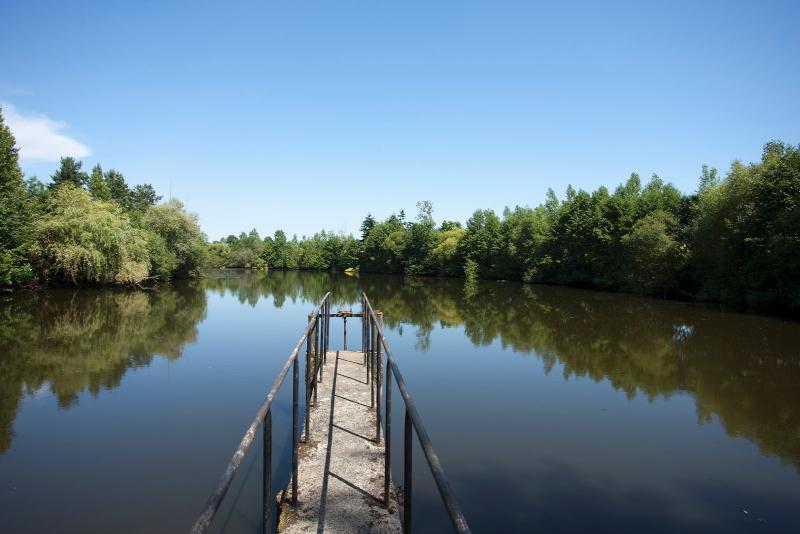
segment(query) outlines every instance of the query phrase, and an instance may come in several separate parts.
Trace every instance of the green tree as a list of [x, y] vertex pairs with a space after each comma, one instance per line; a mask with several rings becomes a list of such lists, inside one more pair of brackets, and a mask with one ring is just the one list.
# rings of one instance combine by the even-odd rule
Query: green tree
[[31, 213], [23, 180], [23, 175], [18, 163], [18, 152], [15, 139], [5, 123], [0, 108], [0, 287], [14, 286], [30, 281], [34, 274], [27, 260], [27, 245], [31, 235], [30, 231]]
[[404, 263], [404, 273], [411, 275], [427, 275], [436, 274], [437, 269], [432, 252], [438, 243], [437, 230], [432, 215], [433, 209], [431, 201], [421, 201], [417, 203], [418, 213], [416, 222], [409, 224], [403, 253]]
[[129, 207], [130, 190], [122, 174], [118, 171], [114, 169], [111, 169], [104, 174], [106, 183], [111, 194], [111, 199], [118, 203], [124, 207]]
[[438, 232], [438, 243], [431, 252], [432, 261], [436, 266], [438, 274], [442, 276], [459, 276], [463, 274], [463, 266], [458, 260], [458, 249], [459, 243], [466, 231], [462, 228], [458, 227], [451, 227], [450, 229]]
[[677, 287], [678, 275], [683, 268], [687, 259], [687, 250], [672, 236], [677, 223], [671, 214], [662, 210], [657, 210], [638, 220], [633, 226], [630, 232], [622, 237], [622, 243], [627, 249], [631, 264], [629, 288], [637, 292], [665, 294]]
[[96, 164], [93, 168], [88, 181], [87, 187], [93, 198], [97, 200], [108, 201], [112, 200], [111, 192], [105, 179], [100, 164]]
[[698, 194], [694, 229], [694, 264], [702, 298], [766, 307], [800, 310], [800, 279], [796, 273], [800, 272], [800, 160], [800, 148], [777, 142], [770, 142], [765, 145], [761, 161], [750, 165], [734, 162], [724, 180], [720, 181], [705, 167]]
[[403, 273], [404, 259], [404, 251], [406, 246], [407, 230], [398, 217], [393, 215], [387, 220], [376, 225], [369, 233], [363, 244], [362, 255], [359, 263], [360, 269], [366, 272], [377, 272], [395, 274]]
[[496, 278], [495, 264], [501, 252], [502, 247], [501, 238], [501, 221], [493, 210], [476, 210], [467, 222], [465, 232], [459, 241], [457, 255], [465, 260], [470, 260], [476, 264], [473, 271], [486, 278]]
[[53, 282], [69, 281], [75, 284], [82, 282], [128, 284], [139, 284], [148, 276], [150, 267], [145, 233], [133, 226], [125, 213], [117, 206], [111, 203], [93, 200], [88, 192], [70, 183], [64, 183], [54, 192], [47, 214], [36, 223], [36, 240], [32, 247], [32, 255], [44, 279]]
[[371, 230], [375, 227], [376, 221], [369, 212], [361, 224], [360, 229], [362, 242], [366, 239]]
[[52, 181], [49, 188], [55, 188], [63, 184], [70, 184], [76, 187], [82, 187], [88, 182], [89, 178], [87, 174], [81, 170], [82, 166], [82, 162], [70, 157], [62, 157], [60, 161], [60, 167], [52, 176]]
[[141, 222], [143, 228], [159, 236], [164, 242], [166, 250], [174, 256], [175, 261], [171, 276], [178, 278], [198, 277], [205, 263], [207, 248], [206, 239], [198, 224], [197, 216], [186, 211], [183, 204], [178, 199], [172, 199], [167, 203], [149, 207], [142, 217]]
[[155, 205], [163, 197], [158, 195], [151, 184], [141, 184], [135, 186], [130, 192], [128, 196], [128, 206], [131, 210], [144, 212], [151, 206]]

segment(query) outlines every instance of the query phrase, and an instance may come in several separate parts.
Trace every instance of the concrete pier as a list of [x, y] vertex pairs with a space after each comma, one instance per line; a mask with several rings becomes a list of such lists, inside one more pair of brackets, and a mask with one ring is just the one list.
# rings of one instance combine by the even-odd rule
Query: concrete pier
[[329, 351], [323, 369], [323, 381], [318, 384], [317, 401], [310, 409], [310, 434], [299, 447], [298, 478], [298, 501], [295, 506], [290, 503], [291, 480], [281, 499], [278, 532], [287, 533], [329, 532], [334, 533], [370, 532], [383, 533], [400, 533], [401, 527], [397, 497], [392, 483], [388, 510], [384, 503], [384, 438], [376, 442], [376, 412], [371, 405], [372, 395], [362, 352], [346, 351]]

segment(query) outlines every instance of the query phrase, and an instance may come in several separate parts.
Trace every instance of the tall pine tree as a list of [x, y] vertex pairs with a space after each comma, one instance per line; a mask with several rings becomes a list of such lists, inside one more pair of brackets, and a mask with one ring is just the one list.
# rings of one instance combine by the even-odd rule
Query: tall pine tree
[[32, 277], [30, 267], [25, 260], [24, 248], [28, 240], [31, 216], [23, 181], [23, 174], [19, 166], [19, 158], [15, 138], [5, 123], [0, 108], [0, 286], [16, 285]]
[[70, 183], [78, 187], [83, 187], [89, 180], [88, 175], [81, 170], [82, 166], [82, 162], [70, 157], [62, 157], [60, 161], [60, 167], [51, 178], [52, 178], [51, 188], [55, 188], [64, 183]]

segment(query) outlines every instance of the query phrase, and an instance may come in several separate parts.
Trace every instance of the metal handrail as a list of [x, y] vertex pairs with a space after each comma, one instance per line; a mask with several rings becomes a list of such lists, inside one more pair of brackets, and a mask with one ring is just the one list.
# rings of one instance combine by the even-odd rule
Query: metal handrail
[[[265, 477], [264, 504], [264, 517], [265, 533], [270, 523], [271, 500], [271, 409], [274, 398], [281, 387], [291, 367], [293, 367], [293, 415], [292, 502], [296, 502], [297, 488], [297, 456], [298, 438], [297, 434], [298, 422], [297, 410], [298, 390], [298, 356], [304, 341], [308, 343], [307, 354], [310, 350], [312, 332], [318, 337], [320, 342], [316, 343], [314, 391], [316, 388], [316, 374], [320, 352], [327, 349], [328, 328], [331, 292], [327, 292], [310, 316], [309, 321], [300, 338], [279, 374], [252, 422], [248, 428], [233, 455], [227, 467], [207, 501], [203, 511], [191, 530], [191, 534], [202, 534], [207, 531], [219, 508], [237, 472], [244, 457], [252, 445], [259, 425], [264, 424], [264, 473]], [[306, 427], [308, 436], [308, 407], [310, 398], [308, 388], [310, 381], [306, 381]]]
[[393, 373], [405, 404], [404, 453], [403, 508], [403, 532], [409, 532], [411, 527], [411, 464], [412, 451], [411, 446], [412, 426], [416, 431], [421, 446], [454, 530], [460, 533], [472, 533], [443, 468], [421, 419], [413, 399], [394, 359], [389, 345], [383, 333], [382, 326], [365, 292], [362, 291], [362, 305], [367, 312], [369, 325], [365, 325], [363, 334], [365, 355], [370, 354], [368, 365], [372, 366], [373, 381], [377, 390], [377, 407], [376, 442], [380, 437], [380, 414], [381, 348], [385, 349], [387, 365], [386, 380], [386, 409], [385, 422], [386, 426], [385, 447], [385, 484], [384, 499], [388, 506], [389, 500], [391, 445], [391, 378]]

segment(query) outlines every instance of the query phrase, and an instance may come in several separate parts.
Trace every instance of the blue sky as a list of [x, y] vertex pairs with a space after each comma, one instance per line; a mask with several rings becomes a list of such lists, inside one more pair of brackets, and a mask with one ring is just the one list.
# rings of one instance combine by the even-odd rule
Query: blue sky
[[273, 2], [60, 2], [4, 1], [0, 39], [0, 99], [20, 135], [24, 172], [48, 178], [63, 151], [79, 155], [88, 169], [96, 162], [119, 169], [131, 183], [151, 182], [166, 197], [170, 191], [196, 213], [211, 240], [255, 227], [263, 234], [279, 228], [302, 235], [321, 229], [355, 232], [367, 211], [381, 218], [401, 209], [413, 217], [416, 200], [432, 200], [435, 218], [465, 220], [476, 209], [539, 204], [551, 185], [559, 194], [570, 184], [591, 190], [601, 185], [613, 187], [635, 170], [645, 178], [654, 172], [685, 191], [694, 191], [703, 162], [726, 169], [732, 160], [756, 161], [766, 140], [800, 141], [800, 2], [586, 2]]

